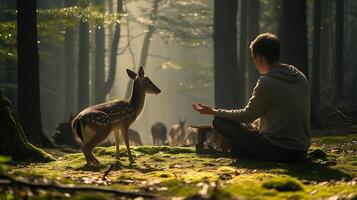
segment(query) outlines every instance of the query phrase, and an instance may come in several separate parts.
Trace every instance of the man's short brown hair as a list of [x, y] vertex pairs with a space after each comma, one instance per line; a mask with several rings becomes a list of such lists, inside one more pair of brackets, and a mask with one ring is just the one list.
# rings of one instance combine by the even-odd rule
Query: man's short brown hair
[[256, 57], [258, 55], [264, 56], [268, 64], [272, 64], [280, 59], [280, 42], [279, 38], [275, 35], [271, 33], [264, 33], [259, 35], [251, 42], [250, 46], [251, 52], [253, 57]]

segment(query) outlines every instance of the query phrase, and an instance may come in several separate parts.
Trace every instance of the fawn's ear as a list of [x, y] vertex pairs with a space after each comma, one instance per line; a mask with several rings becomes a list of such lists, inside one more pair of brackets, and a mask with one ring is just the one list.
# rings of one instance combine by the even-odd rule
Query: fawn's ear
[[142, 66], [140, 66], [139, 71], [139, 77], [142, 78], [143, 78], [145, 74], [144, 70]]
[[135, 80], [135, 79], [137, 76], [137, 74], [133, 71], [129, 69], [126, 69], [126, 71], [128, 75], [131, 79]]

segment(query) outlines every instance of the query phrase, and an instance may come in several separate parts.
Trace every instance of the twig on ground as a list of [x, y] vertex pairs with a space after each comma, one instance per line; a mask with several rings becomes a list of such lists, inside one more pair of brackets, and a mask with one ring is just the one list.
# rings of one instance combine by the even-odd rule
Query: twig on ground
[[111, 170], [112, 172], [112, 168], [113, 169], [115, 164], [111, 164], [109, 168], [105, 171], [103, 175], [102, 180], [106, 180], [106, 178], [110, 172]]

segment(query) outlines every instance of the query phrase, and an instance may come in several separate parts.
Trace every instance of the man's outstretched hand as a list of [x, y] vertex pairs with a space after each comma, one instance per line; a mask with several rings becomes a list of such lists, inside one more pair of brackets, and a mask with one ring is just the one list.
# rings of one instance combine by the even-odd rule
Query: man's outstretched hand
[[205, 105], [198, 103], [193, 103], [192, 106], [195, 110], [202, 114], [211, 115], [215, 115], [217, 111], [218, 110], [214, 109], [207, 105]]

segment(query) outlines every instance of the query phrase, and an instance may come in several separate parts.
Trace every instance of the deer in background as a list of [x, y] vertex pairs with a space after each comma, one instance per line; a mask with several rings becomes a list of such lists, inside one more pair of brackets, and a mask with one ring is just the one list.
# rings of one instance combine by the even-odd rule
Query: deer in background
[[133, 146], [141, 146], [143, 145], [139, 132], [135, 131], [137, 130], [129, 129], [128, 134], [129, 140], [129, 144]]
[[[129, 100], [116, 100], [101, 104], [90, 106], [79, 113], [72, 121], [71, 126], [75, 134], [82, 140], [83, 144], [82, 149], [88, 164], [99, 164], [99, 161], [94, 156], [92, 152], [97, 145], [107, 138], [110, 133], [115, 130], [120, 130], [125, 143], [130, 163], [134, 162], [131, 154], [128, 133], [129, 127], [143, 110], [146, 94], [158, 94], [162, 91], [145, 75], [143, 67], [140, 67], [138, 74], [128, 69], [126, 71], [129, 77], [134, 80], [132, 96]], [[116, 155], [117, 161], [119, 161], [120, 154], [119, 153], [119, 141], [120, 137], [118, 131], [115, 131]]]
[[153, 141], [154, 146], [158, 146], [165, 145], [167, 138], [167, 130], [166, 126], [162, 123], [160, 122], [156, 122], [156, 123], [152, 125], [151, 130]]
[[175, 146], [183, 140], [185, 136], [185, 126], [186, 120], [179, 120], [179, 124], [175, 124], [171, 126], [169, 133], [169, 145], [171, 146]]
[[180, 144], [182, 144], [184, 146], [190, 146], [195, 145], [197, 144], [198, 130], [197, 128], [194, 128], [190, 126], [186, 129], [185, 136], [183, 140]]

